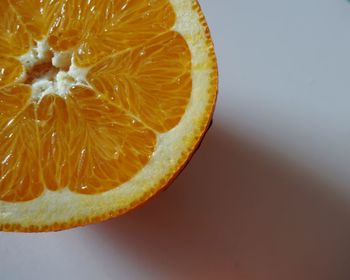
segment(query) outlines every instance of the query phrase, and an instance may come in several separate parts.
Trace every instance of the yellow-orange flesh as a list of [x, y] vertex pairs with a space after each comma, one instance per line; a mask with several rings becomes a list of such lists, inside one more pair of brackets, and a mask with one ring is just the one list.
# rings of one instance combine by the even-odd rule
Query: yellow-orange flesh
[[[29, 201], [38, 198], [45, 190], [56, 191], [66, 188], [73, 192], [89, 195], [114, 189], [134, 176], [149, 162], [157, 144], [157, 136], [174, 128], [182, 118], [190, 99], [192, 87], [191, 64], [191, 54], [183, 36], [171, 29], [177, 20], [173, 9], [168, 0], [54, 0], [2, 0], [0, 4], [0, 194], [0, 200], [11, 202]], [[34, 86], [43, 76], [54, 84], [54, 78], [61, 74], [70, 86], [57, 91], [53, 90], [41, 94]], [[40, 43], [46, 46], [45, 57], [34, 58], [34, 64], [22, 59], [29, 54], [38, 55], [35, 51]], [[76, 81], [69, 74], [72, 67], [83, 69], [86, 74], [83, 80]], [[52, 63], [56, 54], [68, 57], [64, 63]]]

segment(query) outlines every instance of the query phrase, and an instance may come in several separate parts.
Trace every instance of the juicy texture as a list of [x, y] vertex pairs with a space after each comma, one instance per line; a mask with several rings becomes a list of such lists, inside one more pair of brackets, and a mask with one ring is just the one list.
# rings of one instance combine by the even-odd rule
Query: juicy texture
[[6, 0], [4, 1], [0, 1], [0, 54], [3, 55], [18, 56], [28, 51], [31, 46], [31, 37], [28, 31], [25, 27], [16, 11], [10, 3]]
[[38, 133], [35, 121], [35, 112], [34, 105], [29, 102], [30, 94], [30, 88], [27, 86], [20, 85], [0, 90], [0, 107], [1, 111], [0, 118], [0, 158], [1, 162], [0, 193], [1, 199], [7, 201], [23, 201], [32, 199], [40, 195], [43, 190], [43, 183], [40, 177], [39, 150], [39, 142]]
[[[45, 189], [57, 191], [67, 187], [70, 191], [89, 195], [108, 191], [126, 182], [140, 171], [150, 160], [156, 147], [158, 134], [169, 131], [179, 123], [186, 109], [192, 91], [191, 54], [186, 42], [180, 34], [170, 30], [176, 19], [172, 5], [166, 0], [87, 0], [5, 0], [0, 2], [0, 106], [2, 110], [0, 116], [0, 156], [1, 160], [0, 181], [0, 200], [11, 202], [32, 200], [41, 195]], [[73, 86], [63, 97], [54, 91], [38, 99], [31, 96], [31, 84], [36, 76], [29, 72], [26, 83], [21, 85], [24, 68], [19, 61], [18, 57], [28, 52], [37, 40], [46, 40], [52, 52], [69, 51], [73, 53], [73, 60], [78, 67], [89, 67], [85, 86]]]
[[165, 132], [174, 127], [179, 121], [185, 111], [187, 103], [190, 97], [192, 85], [191, 82], [191, 55], [182, 36], [175, 32], [167, 32], [155, 38], [146, 44], [138, 48], [118, 54], [99, 63], [91, 69], [87, 77], [88, 80], [95, 89], [109, 97], [109, 99], [131, 112], [149, 126], [159, 132]]
[[6, 57], [0, 56], [0, 88], [6, 86], [6, 85], [10, 85], [19, 79], [24, 70], [22, 65], [19, 61], [14, 58], [10, 57]]

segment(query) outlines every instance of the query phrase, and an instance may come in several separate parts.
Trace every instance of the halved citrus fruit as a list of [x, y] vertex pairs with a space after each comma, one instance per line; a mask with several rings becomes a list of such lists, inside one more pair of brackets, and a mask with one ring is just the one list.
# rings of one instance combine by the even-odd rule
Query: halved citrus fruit
[[213, 46], [206, 22], [196, 0], [2, 0], [0, 6], [0, 229], [7, 231], [42, 231], [59, 230], [104, 220], [125, 213], [144, 202], [166, 186], [179, 173], [195, 150], [208, 127], [211, 120], [217, 93], [217, 67]]

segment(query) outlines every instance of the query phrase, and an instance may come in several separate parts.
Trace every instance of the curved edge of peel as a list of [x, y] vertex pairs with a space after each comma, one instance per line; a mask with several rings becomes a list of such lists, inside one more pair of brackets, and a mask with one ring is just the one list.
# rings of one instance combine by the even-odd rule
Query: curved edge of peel
[[0, 224], [0, 231], [11, 232], [25, 232], [29, 233], [34, 232], [43, 232], [60, 231], [72, 228], [101, 222], [118, 217], [144, 205], [145, 203], [170, 187], [170, 186], [189, 163], [195, 153], [200, 147], [206, 134], [209, 130], [213, 123], [213, 119], [218, 93], [218, 69], [217, 60], [210, 30], [199, 3], [198, 0], [194, 0], [192, 8], [198, 13], [200, 22], [204, 30], [206, 38], [206, 43], [208, 47], [209, 55], [212, 65], [212, 69], [209, 93], [211, 98], [207, 106], [207, 115], [203, 117], [200, 129], [200, 133], [195, 137], [194, 144], [181, 158], [178, 163], [178, 168], [174, 170], [159, 184], [143, 195], [139, 200], [135, 201], [125, 208], [107, 212], [103, 215], [99, 215], [94, 217], [75, 220], [73, 219], [63, 223], [57, 223], [40, 226], [33, 225], [24, 227], [19, 224]]

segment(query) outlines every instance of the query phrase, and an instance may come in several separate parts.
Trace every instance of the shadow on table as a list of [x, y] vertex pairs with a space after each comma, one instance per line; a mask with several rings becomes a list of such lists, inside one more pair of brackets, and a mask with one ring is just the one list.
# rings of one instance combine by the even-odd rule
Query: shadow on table
[[117, 219], [93, 226], [92, 231], [101, 238], [107, 239], [111, 247], [116, 251], [121, 243], [135, 259], [135, 265], [143, 266], [144, 271], [163, 275], [164, 279], [178, 279], [297, 280], [341, 280], [350, 279], [350, 210], [345, 197], [339, 198], [331, 186], [326, 184], [264, 151], [235, 135], [230, 135], [222, 124], [216, 123], [208, 134], [200, 149], [189, 165], [170, 188], [144, 206], [131, 213]]

